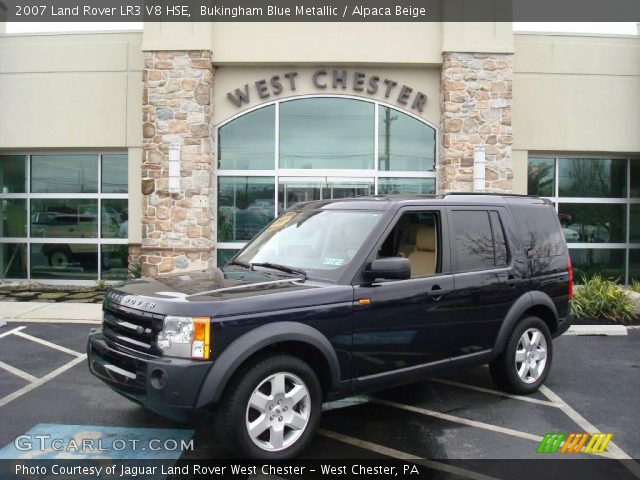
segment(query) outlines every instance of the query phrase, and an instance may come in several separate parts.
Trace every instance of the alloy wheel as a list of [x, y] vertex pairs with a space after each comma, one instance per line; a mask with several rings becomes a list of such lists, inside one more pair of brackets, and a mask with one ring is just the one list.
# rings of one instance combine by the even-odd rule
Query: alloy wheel
[[530, 384], [536, 382], [540, 377], [544, 371], [547, 357], [547, 346], [546, 341], [542, 332], [536, 328], [530, 328], [525, 331], [520, 338], [516, 349], [515, 358], [516, 370], [519, 377], [524, 383]]

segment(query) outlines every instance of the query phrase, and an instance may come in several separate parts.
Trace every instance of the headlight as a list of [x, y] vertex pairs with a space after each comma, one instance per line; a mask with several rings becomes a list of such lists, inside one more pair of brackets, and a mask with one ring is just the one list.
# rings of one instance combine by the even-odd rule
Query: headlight
[[163, 352], [166, 355], [185, 358], [204, 359], [208, 359], [210, 355], [210, 317], [196, 317], [166, 316], [164, 320], [163, 327], [157, 338], [157, 345]]

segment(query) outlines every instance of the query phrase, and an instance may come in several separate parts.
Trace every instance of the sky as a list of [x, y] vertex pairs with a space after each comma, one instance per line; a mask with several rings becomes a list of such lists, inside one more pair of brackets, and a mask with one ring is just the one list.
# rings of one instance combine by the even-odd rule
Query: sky
[[[638, 33], [636, 22], [514, 22], [514, 31], [557, 32], [623, 34], [633, 35]], [[70, 22], [7, 22], [7, 33], [46, 32], [75, 31], [120, 30], [142, 30], [142, 22], [80, 22], [76, 23]]]

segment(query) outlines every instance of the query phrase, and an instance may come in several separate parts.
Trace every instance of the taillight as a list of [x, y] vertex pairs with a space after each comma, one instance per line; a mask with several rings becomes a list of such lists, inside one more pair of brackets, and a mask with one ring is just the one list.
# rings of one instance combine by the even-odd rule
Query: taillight
[[568, 299], [572, 301], [573, 291], [573, 270], [570, 256], [568, 259]]

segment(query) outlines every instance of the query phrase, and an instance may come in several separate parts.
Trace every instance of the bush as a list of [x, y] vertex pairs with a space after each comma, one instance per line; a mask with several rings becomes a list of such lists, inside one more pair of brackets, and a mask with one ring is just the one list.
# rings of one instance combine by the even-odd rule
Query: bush
[[633, 280], [631, 283], [630, 287], [632, 291], [639, 293], [640, 293], [640, 280]]
[[610, 321], [621, 323], [627, 323], [634, 319], [634, 306], [624, 289], [613, 281], [606, 279], [599, 275], [596, 275], [590, 278], [583, 278], [582, 284], [582, 288], [576, 289], [573, 297], [572, 306], [572, 313], [577, 318], [604, 318]]

